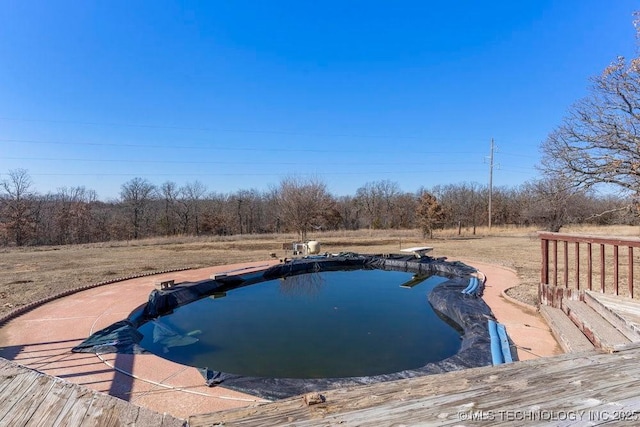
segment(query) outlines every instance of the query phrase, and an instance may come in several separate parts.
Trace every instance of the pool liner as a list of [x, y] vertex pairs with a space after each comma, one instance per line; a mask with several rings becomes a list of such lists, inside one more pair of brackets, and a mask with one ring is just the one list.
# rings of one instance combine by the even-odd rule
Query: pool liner
[[[478, 270], [461, 262], [449, 262], [445, 258], [417, 257], [406, 255], [367, 255], [351, 253], [288, 260], [263, 271], [192, 282], [185, 282], [168, 289], [152, 291], [147, 304], [134, 311], [128, 318], [95, 333], [73, 349], [74, 352], [113, 352], [134, 354], [145, 352], [140, 345], [142, 336], [136, 329], [144, 323], [171, 312], [176, 308], [218, 292], [224, 292], [237, 288], [277, 278], [322, 271], [369, 268], [412, 272], [424, 274], [438, 274], [448, 276], [448, 280], [434, 287], [428, 295], [428, 300], [438, 315], [461, 332], [461, 348], [455, 355], [440, 361], [427, 364], [421, 367], [388, 374], [360, 377], [301, 379], [253, 377], [230, 374], [203, 367], [198, 368], [208, 386], [219, 385], [268, 399], [279, 399], [309, 392], [389, 381], [488, 365], [492, 365], [491, 342], [486, 321], [494, 318], [490, 309], [481, 298], [470, 298], [462, 292], [467, 288], [471, 276]], [[186, 337], [174, 336], [169, 333], [158, 339], [179, 340]], [[481, 281], [475, 294], [481, 296], [484, 285]]]

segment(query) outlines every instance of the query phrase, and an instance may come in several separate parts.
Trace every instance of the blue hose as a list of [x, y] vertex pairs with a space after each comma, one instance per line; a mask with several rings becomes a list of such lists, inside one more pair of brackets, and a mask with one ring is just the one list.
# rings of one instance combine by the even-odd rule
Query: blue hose
[[508, 363], [512, 363], [513, 359], [509, 342], [505, 326], [496, 322], [493, 320], [488, 320], [488, 329], [490, 337], [490, 345], [493, 365]]
[[461, 293], [469, 295], [475, 293], [479, 285], [478, 279], [475, 277], [470, 277], [468, 286]]
[[492, 360], [493, 366], [501, 364], [505, 362], [503, 357], [502, 348], [499, 337], [497, 329], [497, 323], [489, 318], [488, 323], [488, 327], [490, 338], [490, 343]]
[[474, 295], [474, 297], [477, 293], [479, 285], [479, 280], [476, 278], [478, 277], [473, 277], [471, 283], [472, 281], [472, 286], [468, 293], [470, 295]]
[[505, 326], [502, 324], [497, 324], [497, 330], [501, 346], [501, 350], [503, 357], [505, 363], [509, 363], [513, 362], [509, 341], [507, 335]]

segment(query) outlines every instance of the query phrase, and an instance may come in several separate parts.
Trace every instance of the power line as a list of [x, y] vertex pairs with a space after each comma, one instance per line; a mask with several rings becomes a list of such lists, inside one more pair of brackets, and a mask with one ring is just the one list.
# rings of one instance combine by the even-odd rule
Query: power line
[[[142, 173], [138, 172], [128, 173], [102, 173], [98, 172], [84, 173], [54, 173], [39, 172], [28, 174], [34, 176], [135, 176], [144, 177], [167, 176], [259, 176], [283, 176], [287, 173], [277, 172], [260, 173], [252, 172], [239, 172], [194, 173]], [[303, 175], [325, 175], [338, 176], [342, 175], [347, 176], [370, 175], [373, 172], [304, 172], [296, 174]], [[375, 171], [374, 174], [424, 174], [424, 170], [416, 170], [414, 171]], [[446, 171], [438, 170], [430, 170], [431, 173], [461, 173], [468, 172], [468, 168], [464, 170], [450, 170]]]
[[[234, 161], [216, 160], [212, 161], [192, 160], [164, 160], [136, 159], [113, 159], [91, 158], [63, 158], [41, 157], [24, 157], [0, 156], [0, 159], [9, 160], [49, 161], [54, 162], [81, 162], [104, 163], [133, 163], [138, 164], [142, 163], [151, 164], [195, 164], [208, 165], [212, 164], [221, 165], [248, 165], [252, 164], [256, 165], [267, 164], [267, 162], [256, 160], [252, 162], [247, 160], [239, 161]], [[407, 165], [424, 165], [424, 162], [332, 162], [331, 165], [348, 166], [375, 166], [398, 165], [406, 166]], [[268, 165], [298, 166], [305, 163], [300, 161], [293, 162], [277, 162], [269, 161]], [[438, 162], [438, 165], [466, 165], [460, 162], [448, 163]], [[473, 163], [465, 163], [471, 165]]]
[[531, 172], [538, 172], [538, 169], [534, 168], [528, 168], [522, 167], [518, 169], [502, 168], [501, 166], [500, 170], [502, 171], [514, 173], [523, 174], [528, 174]]
[[[23, 139], [0, 139], [0, 142], [57, 145], [97, 146], [102, 147], [135, 148], [157, 149], [159, 148], [184, 150], [188, 149], [203, 150], [230, 151], [267, 152], [284, 152], [329, 153], [336, 153], [336, 149], [299, 148], [291, 147], [283, 148], [267, 147], [263, 148], [251, 147], [236, 147], [227, 145], [223, 146], [198, 146], [147, 144], [136, 144], [128, 143], [124, 144], [110, 143], [82, 142], [54, 141], [47, 141]], [[411, 150], [412, 154], [423, 154], [436, 155], [441, 154], [454, 155], [475, 154], [469, 151], [447, 152], [419, 151]], [[367, 153], [378, 152], [389, 153], [389, 147], [377, 149], [367, 147]], [[355, 150], [351, 150], [340, 147], [340, 153], [362, 153], [362, 149]]]
[[[88, 126], [123, 127], [175, 130], [209, 132], [242, 133], [253, 134], [269, 134], [280, 135], [303, 136], [330, 137], [368, 139], [395, 139], [418, 140], [428, 140], [428, 138], [411, 135], [385, 135], [363, 134], [341, 134], [289, 131], [275, 130], [243, 129], [221, 128], [197, 127], [145, 124], [106, 122], [76, 121], [54, 120], [19, 118], [0, 117], [1, 121], [28, 122], [48, 123], [57, 124], [68, 124]], [[442, 137], [437, 140], [444, 140]], [[454, 137], [449, 140], [456, 140]]]
[[501, 151], [500, 152], [501, 155], [516, 157], [522, 157], [526, 158], [539, 159], [540, 157], [541, 156], [523, 154], [519, 153], [512, 153]]

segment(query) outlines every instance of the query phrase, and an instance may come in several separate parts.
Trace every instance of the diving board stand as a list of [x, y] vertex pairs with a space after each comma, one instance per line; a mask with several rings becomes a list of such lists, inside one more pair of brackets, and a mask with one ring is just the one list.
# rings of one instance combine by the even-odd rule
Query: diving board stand
[[423, 247], [414, 247], [403, 249], [401, 249], [401, 252], [412, 253], [418, 258], [422, 258], [422, 257], [426, 256], [427, 253], [432, 251], [435, 248], [426, 246], [421, 246]]

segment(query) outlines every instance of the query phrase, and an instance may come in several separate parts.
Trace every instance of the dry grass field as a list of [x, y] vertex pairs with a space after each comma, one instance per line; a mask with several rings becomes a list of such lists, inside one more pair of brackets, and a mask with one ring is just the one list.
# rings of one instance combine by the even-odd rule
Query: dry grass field
[[[259, 235], [224, 237], [187, 237], [51, 247], [21, 248], [0, 248], [0, 317], [19, 306], [68, 290], [98, 282], [137, 274], [177, 268], [193, 268], [269, 259], [273, 252], [278, 258], [291, 257], [291, 252], [285, 253], [281, 244], [295, 242], [295, 235]], [[521, 285], [509, 291], [510, 295], [530, 304], [535, 304], [540, 271], [540, 246], [535, 229], [494, 228], [490, 231], [480, 228], [474, 236], [467, 229], [459, 237], [456, 231], [438, 231], [432, 240], [424, 239], [418, 230], [396, 230], [313, 233], [310, 238], [320, 241], [322, 252], [335, 253], [349, 251], [371, 254], [392, 253], [411, 246], [425, 245], [435, 247], [433, 256], [464, 260], [472, 264], [474, 260], [505, 266], [516, 270], [522, 281]], [[599, 235], [638, 236], [638, 229], [631, 227], [612, 227], [608, 228], [576, 227], [561, 230], [565, 232]]]

